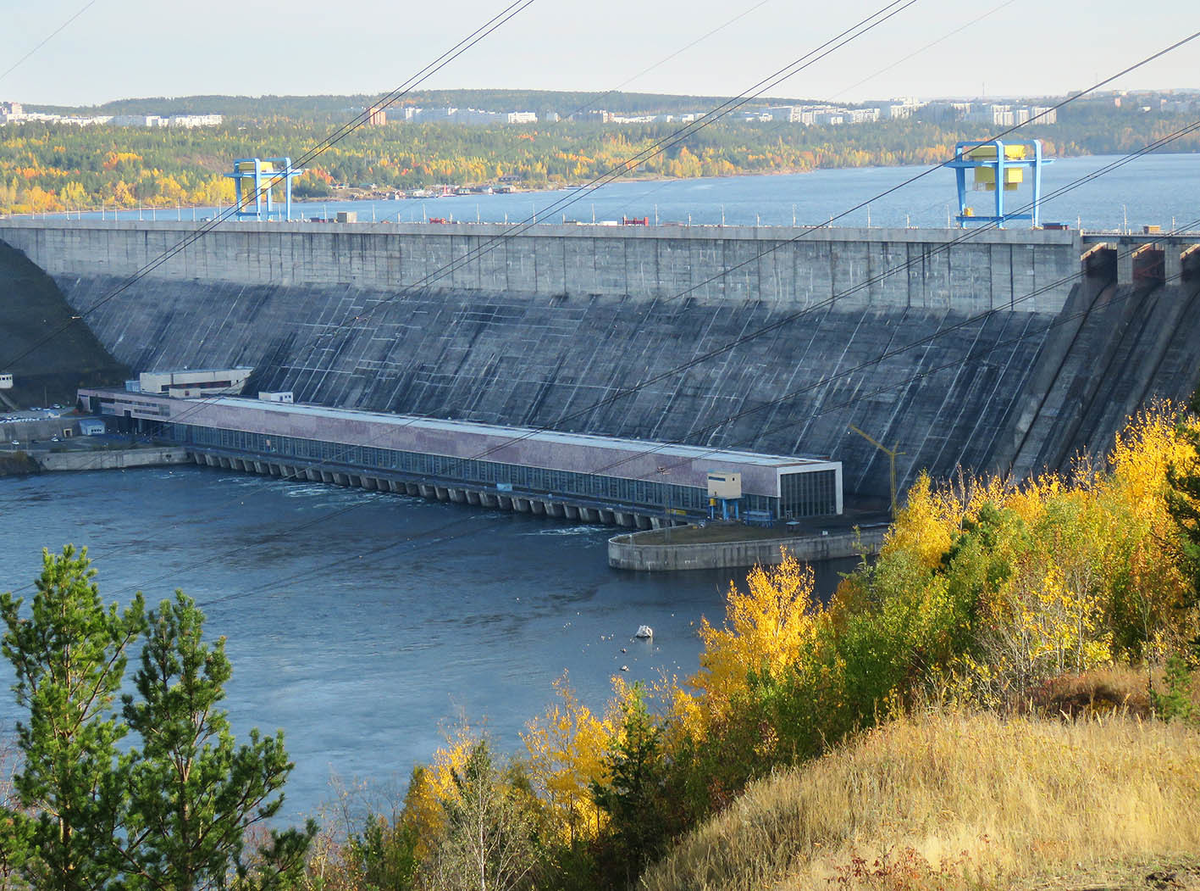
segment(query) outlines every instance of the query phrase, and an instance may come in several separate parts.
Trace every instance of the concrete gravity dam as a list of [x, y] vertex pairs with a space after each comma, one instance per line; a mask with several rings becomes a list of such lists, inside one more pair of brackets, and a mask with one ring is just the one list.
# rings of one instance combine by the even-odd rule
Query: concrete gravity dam
[[[846, 499], [882, 506], [889, 488], [888, 457], [849, 429], [851, 424], [902, 453], [896, 465], [902, 487], [924, 468], [940, 478], [964, 469], [1027, 474], [1064, 465], [1081, 449], [1104, 450], [1127, 416], [1155, 395], [1185, 399], [1200, 381], [1200, 236], [1104, 236], [1057, 230], [965, 232], [961, 230], [539, 225], [518, 234], [501, 225], [251, 223], [223, 224], [128, 284], [126, 280], [194, 232], [196, 223], [0, 220], [0, 253], [18, 251], [40, 268], [117, 362], [137, 372], [171, 369], [253, 367], [247, 390], [292, 391], [296, 401], [323, 406], [841, 461]], [[0, 278], [0, 292], [20, 287]]]

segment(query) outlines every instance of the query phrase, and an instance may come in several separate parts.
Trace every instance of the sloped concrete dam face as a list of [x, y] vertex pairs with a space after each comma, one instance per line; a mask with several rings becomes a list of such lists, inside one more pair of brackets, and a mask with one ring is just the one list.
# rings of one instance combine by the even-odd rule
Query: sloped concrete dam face
[[[906, 483], [923, 467], [942, 477], [959, 469], [1036, 469], [1085, 438], [1111, 437], [1095, 387], [1068, 430], [1054, 421], [1081, 399], [1079, 383], [1095, 371], [1079, 350], [1099, 350], [1136, 380], [1123, 395], [1134, 407], [1154, 386], [1176, 397], [1194, 385], [1196, 363], [1185, 338], [1161, 345], [1172, 357], [1168, 371], [1131, 369], [1139, 360], [1109, 348], [1132, 321], [1092, 313], [1096, 305], [1144, 306], [1146, 288], [1125, 294], [1081, 274], [1079, 238], [1070, 232], [987, 232], [963, 240], [961, 231], [543, 226], [509, 237], [507, 226], [236, 224], [206, 234], [130, 284], [127, 278], [194, 233], [196, 223], [0, 222], [0, 238], [47, 271], [113, 355], [136, 371], [245, 365], [256, 368], [249, 389], [292, 390], [300, 402], [842, 460], [847, 494], [876, 500], [888, 492], [888, 459], [847, 427], [854, 425], [903, 452], [897, 468]], [[1159, 287], [1154, 295], [1182, 319], [1195, 290]]]

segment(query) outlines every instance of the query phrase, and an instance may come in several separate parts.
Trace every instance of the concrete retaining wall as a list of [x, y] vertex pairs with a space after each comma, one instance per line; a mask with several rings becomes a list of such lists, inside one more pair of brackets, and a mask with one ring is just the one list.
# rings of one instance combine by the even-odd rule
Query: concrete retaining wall
[[55, 436], [63, 438], [80, 435], [78, 418], [69, 415], [57, 418], [45, 418], [19, 423], [0, 423], [0, 442], [6, 443], [17, 441], [24, 445], [28, 445], [30, 440], [46, 441]]
[[608, 541], [608, 558], [610, 566], [621, 569], [653, 571], [706, 570], [777, 564], [781, 561], [781, 547], [785, 548], [803, 563], [878, 553], [886, 530], [881, 527], [853, 532], [777, 539], [695, 544], [640, 544], [648, 534], [658, 538], [660, 533], [637, 533], [615, 536]]
[[153, 466], [165, 466], [188, 463], [192, 460], [186, 448], [162, 447], [114, 451], [74, 451], [55, 453], [39, 453], [33, 456], [44, 471], [85, 471], [119, 469]]

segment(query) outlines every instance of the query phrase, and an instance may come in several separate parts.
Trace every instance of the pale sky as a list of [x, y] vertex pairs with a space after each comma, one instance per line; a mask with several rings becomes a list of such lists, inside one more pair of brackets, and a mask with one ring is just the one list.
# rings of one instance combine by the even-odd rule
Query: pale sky
[[[507, 5], [503, 0], [455, 0], [449, 3], [305, 0], [205, 0], [202, 4], [140, 0], [98, 0], [74, 22], [0, 81], [0, 99], [69, 105], [145, 96], [380, 93], [390, 90]], [[514, 88], [601, 91], [612, 89], [743, 12], [738, 21], [622, 88], [635, 91], [733, 96], [877, 9], [884, 0], [831, 3], [789, 0], [624, 0], [538, 0], [527, 10], [422, 85], [428, 88]], [[914, 6], [773, 90], [778, 95], [859, 101], [900, 96], [1058, 95], [1090, 84], [1200, 28], [1195, 0], [1168, 0], [1144, 5], [1114, 0], [1051, 2], [1013, 0], [981, 21], [862, 85], [857, 82], [1001, 5], [1004, 1], [918, 0]], [[2, 0], [9, 8], [0, 14], [0, 73], [85, 6], [87, 0]], [[1126, 89], [1200, 88], [1199, 39], [1114, 85]]]

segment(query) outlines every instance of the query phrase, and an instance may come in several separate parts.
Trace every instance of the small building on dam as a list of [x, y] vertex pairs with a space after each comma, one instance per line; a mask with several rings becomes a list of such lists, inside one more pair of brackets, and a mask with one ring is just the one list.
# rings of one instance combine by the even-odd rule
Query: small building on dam
[[304, 405], [229, 396], [188, 399], [120, 390], [86, 389], [79, 392], [85, 410], [117, 418], [139, 432], [152, 433], [186, 446], [198, 463], [289, 478], [355, 486], [504, 509], [643, 528], [708, 516], [710, 505], [709, 474], [715, 471], [741, 475], [741, 507], [779, 519], [830, 516], [843, 512], [841, 462], [598, 436]]

